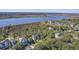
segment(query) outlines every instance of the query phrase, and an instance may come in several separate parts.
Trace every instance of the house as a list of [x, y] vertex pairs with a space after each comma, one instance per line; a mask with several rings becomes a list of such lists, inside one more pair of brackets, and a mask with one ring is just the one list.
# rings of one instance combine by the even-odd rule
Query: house
[[6, 39], [0, 42], [0, 49], [9, 49], [10, 45], [11, 47], [11, 42], [7, 39]]
[[72, 43], [67, 43], [68, 48], [69, 47], [72, 47]]
[[71, 40], [69, 40], [66, 42], [68, 47], [72, 47], [72, 43]]
[[55, 34], [55, 38], [61, 38], [63, 34], [62, 32], [56, 32]]
[[68, 32], [72, 32], [71, 28], [70, 30], [69, 28]]
[[29, 43], [27, 39], [26, 38], [22, 38], [21, 42], [20, 43], [21, 47], [27, 47], [25, 46], [29, 45]]
[[70, 24], [70, 27], [73, 28], [74, 26], [74, 24]]
[[52, 27], [48, 27], [49, 30], [52, 30]]
[[27, 39], [24, 37], [17, 37], [18, 46], [19, 47], [15, 49], [20, 49], [24, 48], [28, 45], [30, 44], [28, 40], [29, 39]]
[[5, 39], [8, 39], [11, 43], [13, 45], [17, 44], [16, 43], [16, 38], [14, 38], [10, 36], [7, 36], [9, 37]]
[[32, 40], [35, 42], [37, 40], [37, 36], [33, 34], [32, 36]]
[[72, 34], [73, 38], [74, 39], [79, 40], [79, 39], [78, 35], [74, 34]]
[[79, 24], [78, 24], [74, 26], [74, 29], [75, 31], [79, 31]]

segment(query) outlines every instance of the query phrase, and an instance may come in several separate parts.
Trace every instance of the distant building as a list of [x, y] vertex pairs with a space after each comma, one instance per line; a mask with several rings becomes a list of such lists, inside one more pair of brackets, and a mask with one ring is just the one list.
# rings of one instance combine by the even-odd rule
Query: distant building
[[79, 40], [79, 39], [78, 35], [72, 34], [73, 38], [74, 39], [75, 39]]
[[75, 26], [72, 24], [70, 24], [70, 27], [73, 28]]
[[61, 38], [62, 37], [62, 33], [60, 32], [56, 32], [55, 34], [55, 38]]
[[52, 30], [52, 27], [48, 27], [49, 30]]
[[37, 36], [36, 35], [32, 35], [32, 40], [35, 42], [37, 40]]
[[60, 34], [61, 33], [55, 33], [55, 38], [58, 38]]
[[74, 30], [79, 31], [79, 24], [77, 24], [76, 26], [75, 24]]
[[72, 43], [71, 40], [69, 40], [66, 42], [68, 47], [71, 48], [72, 47]]
[[52, 21], [50, 20], [48, 20], [49, 25], [53, 24], [52, 23]]

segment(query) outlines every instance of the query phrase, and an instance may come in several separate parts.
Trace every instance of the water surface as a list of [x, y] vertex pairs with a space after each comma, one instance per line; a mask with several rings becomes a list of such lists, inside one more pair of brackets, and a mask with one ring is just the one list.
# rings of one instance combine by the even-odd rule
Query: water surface
[[14, 18], [4, 19], [0, 19], [0, 27], [9, 26], [10, 25], [14, 25], [25, 24], [30, 23], [39, 22], [51, 20], [56, 20], [67, 19], [69, 17], [65, 16], [51, 16], [53, 17], [48, 17], [36, 18]]

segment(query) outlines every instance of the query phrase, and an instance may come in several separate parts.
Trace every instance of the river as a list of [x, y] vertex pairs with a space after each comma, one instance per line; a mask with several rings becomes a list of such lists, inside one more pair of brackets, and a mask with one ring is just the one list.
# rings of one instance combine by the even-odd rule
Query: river
[[15, 25], [24, 24], [37, 22], [41, 22], [51, 20], [55, 20], [68, 19], [68, 17], [66, 16], [54, 16], [50, 17], [46, 17], [36, 18], [14, 18], [4, 19], [0, 19], [0, 27], [8, 26], [11, 25]]

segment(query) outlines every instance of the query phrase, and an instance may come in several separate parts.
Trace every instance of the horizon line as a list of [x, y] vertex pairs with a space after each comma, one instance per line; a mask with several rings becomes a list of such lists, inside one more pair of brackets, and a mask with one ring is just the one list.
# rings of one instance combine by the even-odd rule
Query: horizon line
[[79, 13], [79, 9], [0, 9], [0, 12], [21, 12], [34, 13]]

